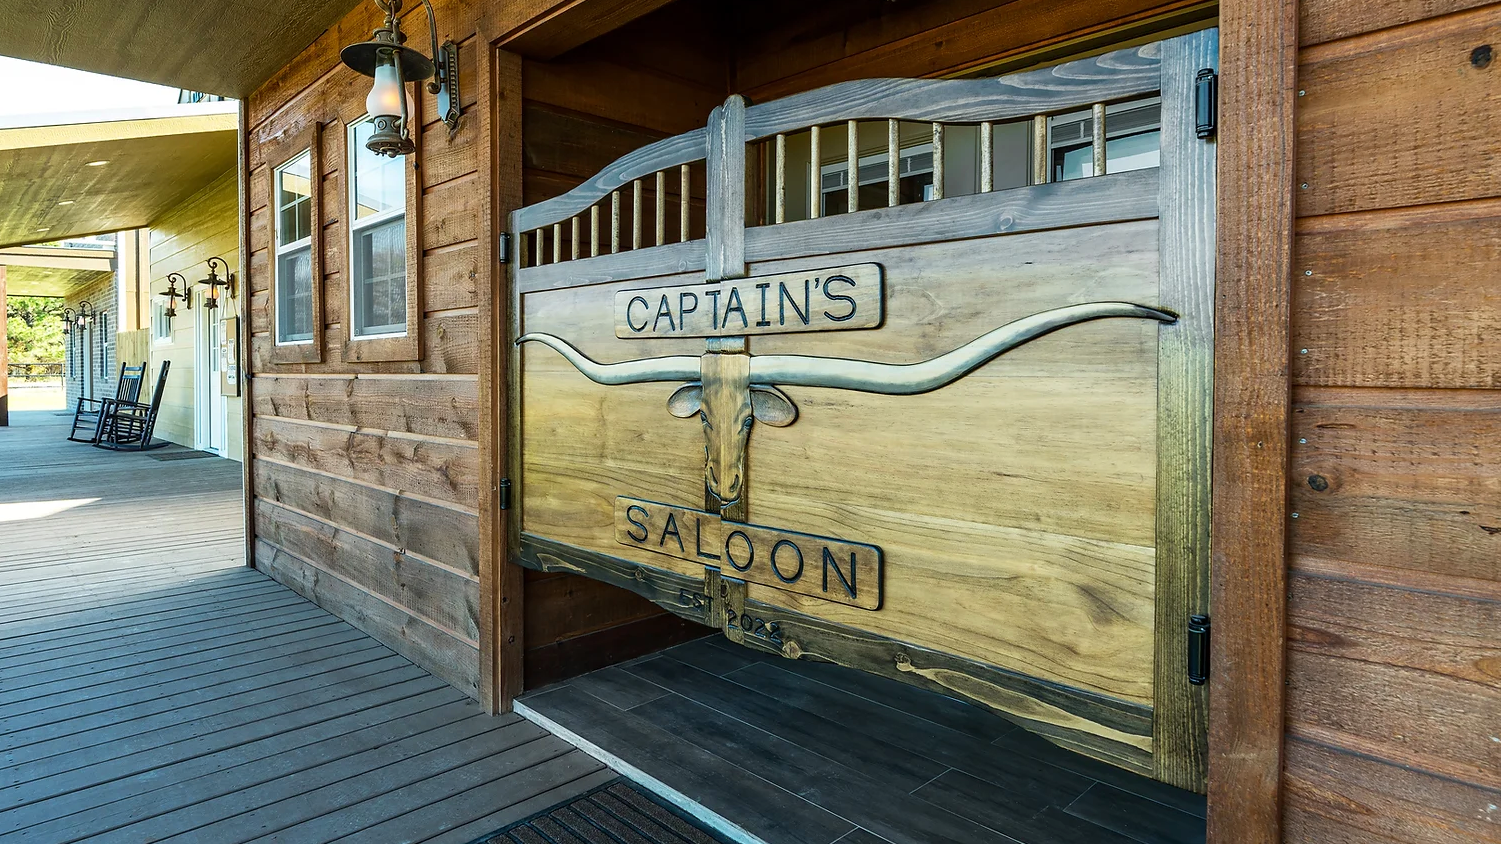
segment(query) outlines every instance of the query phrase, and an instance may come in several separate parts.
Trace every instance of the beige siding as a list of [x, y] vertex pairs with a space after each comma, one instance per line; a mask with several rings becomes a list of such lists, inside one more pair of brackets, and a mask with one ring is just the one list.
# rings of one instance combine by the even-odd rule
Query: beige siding
[[[178, 272], [193, 283], [207, 275], [209, 257], [222, 257], [235, 272], [239, 265], [237, 214], [238, 181], [236, 173], [231, 169], [152, 225], [150, 245], [150, 286], [155, 293], [165, 288], [167, 273]], [[192, 447], [197, 416], [195, 412], [198, 321], [210, 313], [202, 308], [206, 287], [194, 284], [191, 309], [178, 304], [170, 341], [151, 341], [152, 378], [164, 361], [171, 360], [170, 373], [157, 424], [156, 437]], [[231, 397], [226, 400], [225, 454], [235, 460], [242, 459], [242, 399]], [[239, 316], [234, 302], [221, 291], [220, 317]], [[144, 314], [144, 325], [150, 327], [150, 313]]]

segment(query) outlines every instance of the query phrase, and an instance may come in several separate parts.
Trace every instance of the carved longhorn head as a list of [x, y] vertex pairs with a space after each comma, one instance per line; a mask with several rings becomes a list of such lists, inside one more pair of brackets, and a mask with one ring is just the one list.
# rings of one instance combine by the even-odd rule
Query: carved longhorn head
[[687, 418], [697, 415], [701, 418], [705, 437], [705, 480], [708, 489], [726, 506], [738, 501], [743, 491], [744, 464], [749, 435], [756, 420], [777, 427], [787, 427], [796, 420], [797, 410], [791, 399], [775, 387], [750, 384], [749, 354], [710, 354], [701, 357], [701, 381], [683, 386], [674, 392], [667, 402], [668, 410], [674, 417]]

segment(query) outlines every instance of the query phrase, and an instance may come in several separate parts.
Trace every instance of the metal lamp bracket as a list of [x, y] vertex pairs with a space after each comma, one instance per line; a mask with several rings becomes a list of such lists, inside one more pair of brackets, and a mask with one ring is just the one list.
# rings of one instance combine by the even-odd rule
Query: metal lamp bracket
[[458, 47], [452, 40], [448, 40], [435, 52], [434, 61], [436, 71], [434, 80], [429, 86], [429, 90], [436, 95], [437, 111], [448, 129], [450, 141], [457, 132], [461, 111], [461, 98], [459, 84], [458, 59]]

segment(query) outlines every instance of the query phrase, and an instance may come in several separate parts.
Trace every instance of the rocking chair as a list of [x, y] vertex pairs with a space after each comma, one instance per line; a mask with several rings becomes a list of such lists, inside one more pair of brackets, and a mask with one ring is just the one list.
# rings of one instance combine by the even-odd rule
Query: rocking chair
[[[138, 402], [146, 368], [145, 362], [138, 366], [129, 366], [122, 363], [116, 393], [113, 399], [96, 399], [80, 397], [77, 401], [72, 428], [67, 439], [74, 442], [97, 443], [101, 435], [101, 425], [103, 421], [103, 412], [110, 402]], [[78, 436], [80, 430], [88, 431], [88, 436], [83, 437]]]
[[149, 405], [138, 401], [106, 400], [99, 427], [100, 435], [94, 446], [119, 451], [130, 447], [141, 451], [170, 445], [167, 441], [152, 442], [152, 437], [171, 362], [164, 360]]

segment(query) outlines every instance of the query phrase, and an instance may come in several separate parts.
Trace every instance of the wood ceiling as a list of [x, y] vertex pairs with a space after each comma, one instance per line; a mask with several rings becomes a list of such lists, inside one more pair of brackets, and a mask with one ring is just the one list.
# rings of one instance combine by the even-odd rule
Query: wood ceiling
[[155, 0], [149, 3], [123, 3], [116, 0], [0, 0], [0, 53], [12, 57], [243, 99], [356, 5], [360, 0]]
[[235, 166], [237, 118], [233, 105], [214, 104], [210, 106], [178, 107], [186, 116], [104, 121], [28, 128], [0, 128], [0, 184], [6, 187], [0, 207], [0, 248], [149, 226], [156, 218]]

